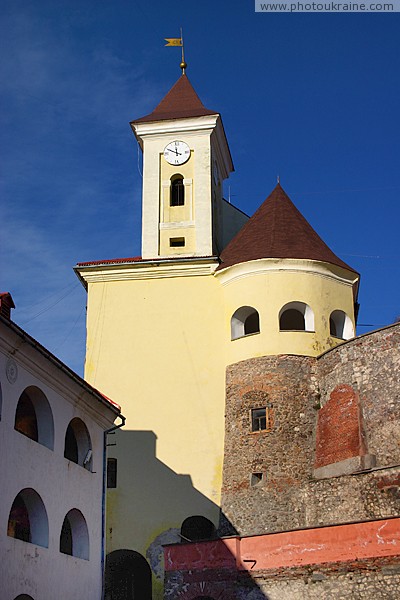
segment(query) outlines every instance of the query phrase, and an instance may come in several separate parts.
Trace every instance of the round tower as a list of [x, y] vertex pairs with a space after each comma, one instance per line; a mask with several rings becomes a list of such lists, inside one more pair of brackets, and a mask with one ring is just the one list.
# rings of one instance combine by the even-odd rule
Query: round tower
[[279, 184], [271, 194], [222, 252], [220, 265], [215, 275], [222, 285], [225, 310], [227, 365], [258, 356], [289, 354], [308, 356], [316, 356], [355, 335], [355, 312], [359, 275], [332, 252], [297, 209]]

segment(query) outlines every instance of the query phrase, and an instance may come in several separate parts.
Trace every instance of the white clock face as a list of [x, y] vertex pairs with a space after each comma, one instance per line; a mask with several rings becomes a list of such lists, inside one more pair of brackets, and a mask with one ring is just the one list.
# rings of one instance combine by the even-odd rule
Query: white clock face
[[185, 142], [181, 141], [173, 141], [166, 146], [164, 150], [164, 157], [170, 165], [180, 165], [185, 163], [190, 157], [190, 148]]

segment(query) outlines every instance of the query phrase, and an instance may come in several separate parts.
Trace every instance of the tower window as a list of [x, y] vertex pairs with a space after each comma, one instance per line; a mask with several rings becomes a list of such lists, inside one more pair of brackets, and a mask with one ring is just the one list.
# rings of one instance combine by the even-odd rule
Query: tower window
[[170, 241], [170, 247], [184, 247], [185, 245], [185, 238], [183, 237], [178, 237], [176, 238], [170, 238], [169, 243]]
[[176, 175], [171, 178], [171, 189], [170, 202], [170, 206], [184, 206], [184, 188], [183, 177], [180, 175]]
[[107, 488], [116, 488], [117, 486], [117, 459], [115, 458], [108, 458], [107, 461]]
[[252, 409], [251, 414], [251, 423], [252, 431], [261, 431], [267, 429], [267, 408], [262, 408]]
[[329, 321], [330, 327], [330, 334], [331, 336], [346, 340], [354, 337], [354, 329], [353, 324], [349, 316], [343, 311], [339, 310], [336, 310], [331, 313]]
[[280, 310], [279, 317], [279, 325], [280, 331], [314, 331], [314, 314], [310, 306], [302, 302], [295, 301], [287, 304]]
[[231, 339], [233, 340], [252, 334], [260, 332], [260, 320], [258, 311], [252, 307], [248, 306], [243, 306], [235, 311], [231, 318]]
[[264, 479], [264, 474], [261, 472], [251, 473], [250, 483], [252, 487], [258, 486], [262, 484]]

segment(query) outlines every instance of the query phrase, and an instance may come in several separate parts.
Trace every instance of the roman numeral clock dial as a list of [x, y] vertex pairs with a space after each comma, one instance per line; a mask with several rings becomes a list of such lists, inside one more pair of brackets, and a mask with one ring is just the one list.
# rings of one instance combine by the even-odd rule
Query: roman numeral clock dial
[[190, 157], [190, 148], [185, 142], [181, 141], [173, 141], [167, 145], [164, 150], [164, 157], [169, 164], [174, 165], [181, 165], [185, 163]]

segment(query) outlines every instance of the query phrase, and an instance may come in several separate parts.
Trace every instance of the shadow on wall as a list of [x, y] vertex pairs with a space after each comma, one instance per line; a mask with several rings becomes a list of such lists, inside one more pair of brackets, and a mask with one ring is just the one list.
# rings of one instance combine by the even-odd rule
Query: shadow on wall
[[[150, 431], [133, 431], [119, 430], [108, 436], [108, 457], [109, 462], [106, 529], [107, 539], [107, 552], [105, 582], [105, 600], [146, 600], [150, 599], [161, 600], [164, 596], [164, 545], [216, 538], [220, 535], [234, 535], [238, 533], [224, 516], [219, 507], [195, 488], [189, 475], [176, 473], [156, 457], [156, 435]], [[204, 597], [208, 594], [196, 594]], [[253, 596], [259, 598], [266, 596]]]

